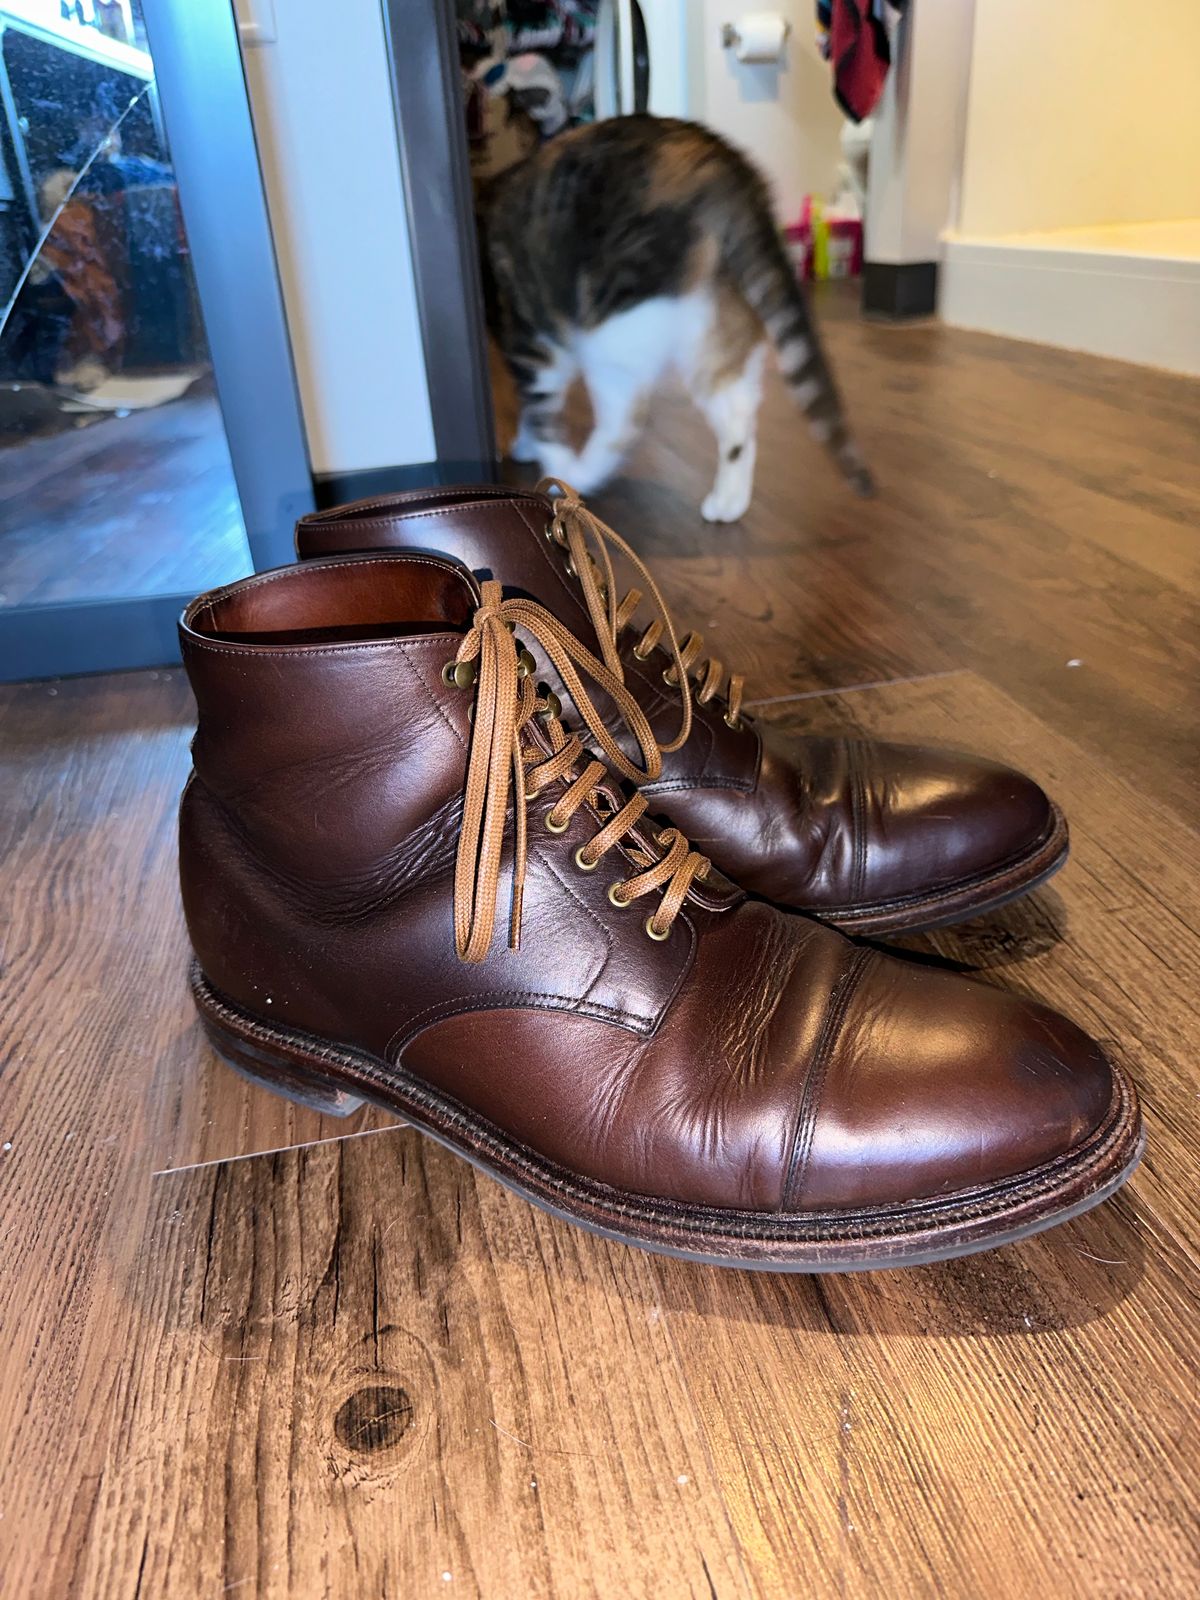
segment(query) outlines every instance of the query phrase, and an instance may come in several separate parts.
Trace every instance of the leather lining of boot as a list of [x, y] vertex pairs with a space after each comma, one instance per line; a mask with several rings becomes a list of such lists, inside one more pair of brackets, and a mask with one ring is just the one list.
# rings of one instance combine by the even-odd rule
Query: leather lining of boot
[[461, 631], [469, 625], [478, 597], [466, 569], [434, 558], [385, 557], [352, 562], [336, 559], [281, 570], [220, 593], [185, 616], [186, 625], [203, 637], [226, 642], [269, 645], [349, 642]]

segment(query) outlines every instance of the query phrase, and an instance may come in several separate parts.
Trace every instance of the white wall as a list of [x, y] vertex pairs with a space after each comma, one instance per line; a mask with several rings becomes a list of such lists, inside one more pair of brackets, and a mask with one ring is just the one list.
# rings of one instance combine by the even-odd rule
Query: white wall
[[[236, 0], [235, 7], [243, 32], [243, 54], [313, 468], [318, 474], [431, 461], [435, 450], [416, 304], [380, 0], [273, 0]], [[264, 42], [246, 43], [246, 23], [259, 24]]]
[[1200, 216], [1200, 7], [1195, 0], [1156, 0], [1153, 6], [1131, 7], [1127, 0], [975, 0], [975, 24], [959, 232], [972, 237], [1110, 223], [1130, 223]]
[[[780, 0], [773, 6], [758, 0], [687, 0], [688, 49], [693, 89], [688, 114], [708, 124], [743, 149], [763, 169], [772, 184], [781, 221], [796, 221], [806, 192], [830, 196], [836, 188], [840, 156], [839, 138], [844, 116], [833, 97], [831, 72], [815, 45], [815, 8], [810, 0]], [[721, 26], [751, 11], [776, 10], [792, 23], [782, 66], [742, 64], [720, 42]]]

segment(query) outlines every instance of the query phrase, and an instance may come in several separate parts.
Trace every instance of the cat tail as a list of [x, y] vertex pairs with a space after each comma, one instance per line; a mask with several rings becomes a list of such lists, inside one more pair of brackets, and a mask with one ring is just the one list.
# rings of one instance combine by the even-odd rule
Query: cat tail
[[783, 244], [772, 225], [768, 239], [763, 229], [750, 250], [743, 245], [726, 264], [746, 301], [761, 320], [776, 351], [785, 385], [808, 421], [812, 435], [825, 446], [855, 492], [864, 498], [876, 494], [875, 481], [848, 427], [839, 393], [810, 314], [807, 299]]

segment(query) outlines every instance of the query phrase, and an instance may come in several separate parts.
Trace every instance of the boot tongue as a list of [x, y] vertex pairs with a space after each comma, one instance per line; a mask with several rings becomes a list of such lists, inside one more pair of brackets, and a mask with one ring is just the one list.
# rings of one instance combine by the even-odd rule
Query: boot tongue
[[683, 656], [668, 608], [651, 573], [628, 543], [590, 510], [572, 486], [556, 478], [543, 478], [538, 487], [554, 494], [551, 535], [570, 552], [572, 569], [582, 588], [584, 601], [606, 664], [623, 682], [624, 674], [618, 643], [623, 613], [635, 609], [641, 594], [636, 590], [618, 607], [611, 549], [620, 549], [646, 584], [659, 617], [654, 625], [656, 638], [665, 631], [675, 674], [668, 682], [678, 691], [680, 702], [680, 725], [673, 739], [660, 745], [664, 754], [680, 750], [690, 735], [693, 711], [687, 660]]
[[[482, 584], [480, 604], [458, 651], [457, 665], [473, 669], [478, 661], [477, 695], [464, 798], [463, 822], [456, 865], [454, 915], [457, 952], [463, 960], [480, 961], [487, 954], [492, 938], [505, 828], [511, 784], [515, 827], [510, 945], [518, 946], [527, 851], [526, 788], [521, 733], [535, 711], [536, 694], [531, 678], [535, 658], [515, 641], [515, 629], [521, 625], [538, 640], [567, 684], [584, 721], [615, 765], [634, 782], [661, 773], [661, 756], [646, 717], [623, 683], [552, 615], [534, 602], [520, 599], [504, 601], [501, 583], [491, 578]], [[582, 682], [580, 670], [593, 678], [618, 705], [627, 729], [635, 737], [644, 766], [631, 765], [607, 731]]]

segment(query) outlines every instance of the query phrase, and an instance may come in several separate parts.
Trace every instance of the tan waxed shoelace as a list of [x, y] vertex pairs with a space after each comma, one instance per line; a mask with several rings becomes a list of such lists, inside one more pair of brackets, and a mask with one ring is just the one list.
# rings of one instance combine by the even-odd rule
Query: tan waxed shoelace
[[[569, 552], [572, 573], [578, 578], [605, 662], [623, 681], [623, 669], [618, 650], [618, 639], [644, 597], [639, 589], [631, 588], [617, 605], [610, 546], [621, 550], [647, 585], [659, 615], [650, 621], [633, 651], [643, 661], [666, 634], [674, 664], [663, 673], [668, 686], [679, 688], [681, 703], [681, 726], [673, 741], [660, 747], [667, 754], [680, 748], [689, 736], [692, 719], [691, 670], [703, 653], [703, 637], [692, 630], [680, 645], [665, 602], [649, 570], [625, 540], [591, 511], [571, 486], [556, 478], [543, 478], [536, 487], [540, 493], [557, 492], [549, 535]], [[726, 672], [720, 659], [710, 656], [702, 662], [694, 700], [704, 706], [718, 694]], [[744, 690], [744, 675], [729, 673], [725, 719], [731, 727], [739, 726]]]
[[[538, 641], [563, 680], [575, 706], [613, 768], [634, 783], [655, 779], [661, 771], [662, 756], [645, 716], [619, 675], [585, 648], [561, 622], [535, 602], [521, 598], [503, 599], [500, 583], [490, 579], [481, 586], [481, 602], [454, 660], [444, 669], [447, 683], [470, 679], [461, 669], [478, 662], [474, 711], [461, 832], [453, 882], [456, 951], [464, 961], [482, 961], [492, 943], [508, 804], [513, 797], [514, 845], [510, 947], [518, 949], [528, 849], [527, 801], [570, 773], [586, 756], [579, 736], [562, 728], [555, 696], [539, 697], [532, 678], [533, 659], [514, 636], [519, 627]], [[625, 845], [641, 870], [610, 885], [609, 900], [619, 908], [657, 889], [664, 891], [656, 909], [643, 923], [653, 939], [665, 940], [693, 882], [707, 874], [710, 865], [675, 828], [658, 833], [656, 843], [665, 853], [657, 858], [633, 840]], [[637, 791], [574, 856], [580, 871], [594, 871], [605, 853], [625, 838], [648, 809], [648, 801]], [[603, 762], [589, 758], [545, 817], [550, 832], [563, 832], [580, 806], [603, 799], [597, 792], [609, 774]], [[644, 758], [642, 768], [629, 761], [611, 736], [587, 692], [577, 669], [585, 671], [615, 704]], [[523, 745], [522, 730], [534, 715], [544, 716], [553, 753]]]

